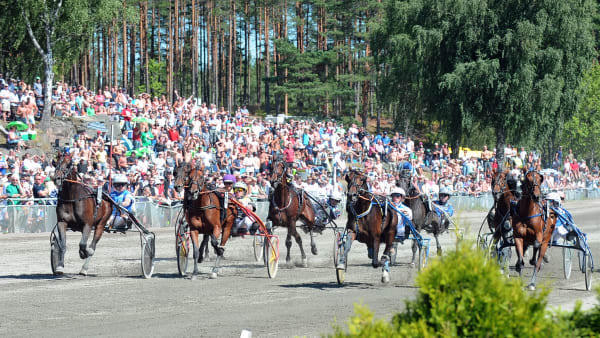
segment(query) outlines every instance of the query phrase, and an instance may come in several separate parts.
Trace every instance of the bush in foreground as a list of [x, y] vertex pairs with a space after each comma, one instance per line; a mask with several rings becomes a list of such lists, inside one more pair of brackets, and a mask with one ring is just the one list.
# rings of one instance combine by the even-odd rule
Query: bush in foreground
[[425, 337], [434, 336], [489, 337], [556, 337], [575, 336], [581, 334], [574, 324], [575, 319], [582, 320], [582, 314], [570, 319], [568, 315], [553, 315], [546, 311], [548, 289], [532, 293], [526, 292], [519, 278], [508, 279], [500, 274], [498, 265], [484, 258], [483, 254], [475, 250], [467, 243], [463, 242], [452, 252], [438, 260], [432, 260], [429, 266], [417, 277], [416, 281], [419, 291], [415, 300], [406, 302], [406, 310], [394, 316], [391, 323], [383, 320], [376, 320], [371, 312], [365, 308], [357, 307], [355, 316], [350, 319], [347, 333], [336, 327], [334, 337], [389, 337], [396, 336]]

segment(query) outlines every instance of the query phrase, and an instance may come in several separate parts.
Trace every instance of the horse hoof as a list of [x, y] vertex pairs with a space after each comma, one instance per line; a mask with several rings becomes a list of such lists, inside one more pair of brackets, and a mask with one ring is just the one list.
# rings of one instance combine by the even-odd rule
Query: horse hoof
[[81, 259], [86, 259], [88, 256], [87, 250], [79, 250], [79, 254]]
[[536, 260], [533, 258], [529, 261], [530, 265], [535, 266], [536, 264]]
[[390, 280], [389, 272], [385, 271], [384, 271], [382, 275], [382, 280], [381, 278], [382, 283], [388, 283]]
[[88, 274], [87, 270], [83, 269], [82, 269], [79, 274], [83, 276], [87, 276]]
[[318, 255], [318, 250], [316, 246], [312, 247], [311, 246], [311, 251], [313, 255]]
[[303, 258], [302, 261], [302, 267], [307, 268], [305, 267], [309, 267], [308, 266], [307, 258]]
[[63, 275], [64, 273], [64, 268], [63, 266], [60, 266], [56, 267], [55, 271], [55, 275]]
[[536, 290], [536, 286], [534, 284], [530, 284], [528, 287], [528, 288], [530, 291], [534, 291]]
[[95, 252], [94, 249], [90, 248], [87, 248], [86, 252], [87, 251], [88, 258], [89, 257], [93, 256]]
[[216, 272], [213, 272], [211, 273], [209, 278], [212, 279], [217, 279], [218, 276]]
[[410, 265], [411, 268], [415, 268], [416, 266], [417, 265], [413, 262], [411, 262]]

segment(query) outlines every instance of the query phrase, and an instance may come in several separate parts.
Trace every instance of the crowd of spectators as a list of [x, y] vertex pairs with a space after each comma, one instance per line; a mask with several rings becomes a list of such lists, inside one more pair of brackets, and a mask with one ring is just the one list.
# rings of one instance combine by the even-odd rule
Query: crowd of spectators
[[[120, 121], [123, 137], [111, 143], [107, 132], [98, 131], [95, 135], [78, 134], [66, 148], [86, 183], [108, 188], [108, 174], [122, 173], [128, 177], [133, 195], [166, 203], [179, 200], [181, 196], [174, 188], [174, 170], [181, 162], [196, 161], [207, 167], [210, 179], [221, 187], [223, 174], [232, 174], [247, 183], [251, 196], [256, 199], [266, 199], [271, 188], [266, 176], [273, 160], [279, 157], [293, 164], [296, 171], [296, 184], [319, 195], [329, 195], [333, 189], [342, 189], [341, 177], [347, 168], [360, 167], [367, 173], [370, 187], [376, 193], [389, 194], [403, 169], [411, 171], [415, 184], [425, 193], [436, 193], [442, 187], [449, 188], [454, 194], [477, 196], [490, 190], [492, 172], [497, 166], [495, 150], [486, 148], [479, 152], [464, 151], [456, 158], [451, 158], [451, 151], [447, 143], [427, 143], [392, 131], [373, 134], [354, 124], [344, 125], [333, 119], [317, 121], [307, 119], [279, 121], [254, 117], [243, 105], [230, 113], [222, 107], [179, 96], [171, 103], [164, 97], [152, 97], [145, 92], [131, 97], [124, 89], [107, 87], [95, 93], [81, 86], [71, 86], [58, 82], [52, 94], [53, 116], [72, 117], [85, 115], [106, 114]], [[3, 152], [0, 158], [0, 189], [5, 197], [22, 199], [19, 203], [52, 203], [33, 199], [56, 196], [56, 187], [52, 184], [53, 162], [43, 154], [32, 156], [18, 146]], [[35, 129], [35, 116], [40, 111], [42, 87], [38, 78], [33, 86], [11, 79], [5, 79], [0, 75], [0, 97], [4, 120], [18, 119]], [[561, 148], [556, 152], [552, 170], [546, 169], [545, 186], [551, 190], [598, 186], [598, 162], [590, 167], [585, 160], [577, 160], [571, 151], [564, 155]], [[509, 146], [504, 151], [508, 164], [515, 168], [542, 169], [540, 153]], [[26, 113], [20, 111], [20, 107], [29, 107]]]

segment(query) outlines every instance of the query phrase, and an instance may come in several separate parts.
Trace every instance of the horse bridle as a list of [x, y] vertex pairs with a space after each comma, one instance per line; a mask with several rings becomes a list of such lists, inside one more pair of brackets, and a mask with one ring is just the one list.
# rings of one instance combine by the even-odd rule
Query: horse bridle
[[[541, 176], [537, 171], [531, 170], [525, 174], [525, 180], [524, 186], [526, 190], [526, 194], [530, 196], [534, 201], [539, 202], [540, 196], [536, 195], [535, 195], [534, 191], [537, 186], [540, 190], [541, 193], [541, 179], [539, 183], [537, 181], [537, 175]], [[529, 181], [528, 176], [531, 172], [532, 176], [532, 182]]]
[[[197, 169], [190, 169], [190, 174], [192, 170], [196, 170], [193, 176], [189, 176], [190, 181], [188, 185], [183, 187], [188, 189], [188, 194], [189, 192], [188, 199], [191, 200], [196, 200], [199, 198], [200, 192], [203, 190], [206, 180], [204, 176], [205, 175], [201, 175], [197, 174], [202, 170], [195, 168]], [[192, 186], [196, 186], [196, 190], [192, 190]]]
[[59, 158], [57, 166], [54, 173], [55, 176], [54, 180], [59, 190], [62, 188], [63, 181], [64, 181], [66, 177], [70, 174], [74, 167], [72, 161], [68, 161], [68, 163], [64, 164], [65, 160], [68, 155], [64, 154]]
[[[502, 180], [502, 185], [498, 184], [499, 179], [495, 178], [493, 179], [492, 190], [492, 194], [496, 202], [499, 199], [501, 195], [503, 195], [508, 185], [507, 180], [506, 174], [503, 173], [498, 176], [504, 176], [504, 180]], [[499, 189], [497, 192], [495, 189], [496, 185], [497, 187], [498, 185]]]

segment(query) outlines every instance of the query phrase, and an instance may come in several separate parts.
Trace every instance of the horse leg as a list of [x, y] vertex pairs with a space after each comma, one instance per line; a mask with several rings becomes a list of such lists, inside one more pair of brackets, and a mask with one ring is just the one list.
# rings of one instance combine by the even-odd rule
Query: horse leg
[[286, 260], [286, 264], [290, 265], [291, 258], [290, 254], [292, 243], [292, 238], [291, 240], [292, 235], [292, 231], [291, 227], [288, 227], [288, 230], [285, 243], [286, 245], [287, 251]]
[[87, 276], [87, 272], [89, 265], [89, 263], [95, 251], [96, 246], [102, 235], [104, 231], [104, 226], [102, 226], [98, 224], [95, 229], [94, 232], [94, 236], [92, 242], [88, 248], [87, 247], [88, 256], [85, 260], [80, 272], [81, 275]]
[[380, 239], [377, 235], [376, 238], [374, 238], [372, 243], [373, 247], [372, 263], [372, 267], [375, 268], [379, 267], [380, 265], [379, 257], [378, 253], [380, 245]]
[[[90, 223], [85, 223], [82, 229], [82, 236], [79, 245], [79, 254], [81, 259], [86, 259], [89, 255], [90, 257], [90, 252], [87, 246], [88, 239], [91, 232], [92, 227]], [[93, 254], [93, 250], [92, 249], [91, 254]]]
[[522, 274], [522, 268], [524, 267], [523, 250], [523, 238], [517, 237], [514, 238], [516, 253], [517, 251], [517, 261], [515, 267], [515, 269], [519, 274], [520, 277]]
[[415, 260], [416, 262], [416, 254], [418, 246], [417, 240], [412, 240], [412, 252], [411, 267], [413, 267], [413, 269], [416, 265]]
[[437, 255], [438, 257], [442, 256], [442, 248], [439, 242], [439, 233], [435, 232], [434, 234], [435, 242], [436, 240]]
[[347, 262], [347, 257], [351, 248], [353, 240], [354, 240], [356, 236], [353, 232], [349, 232], [347, 236], [346, 235], [345, 240], [343, 243], [344, 247], [344, 251], [343, 254], [338, 257], [338, 262], [336, 268], [336, 269], [345, 270]]
[[296, 228], [294, 228], [294, 232], [293, 235], [299, 247], [301, 252], [302, 262], [302, 266], [304, 267], [308, 267], [306, 254], [305, 253], [303, 248], [302, 241], [301, 237]]
[[382, 260], [382, 283], [388, 283], [390, 280], [390, 274], [389, 270], [390, 260], [391, 255], [390, 257], [391, 250], [393, 246], [394, 235], [389, 233], [388, 233], [385, 238], [386, 244], [382, 257], [381, 262]]
[[59, 262], [57, 263], [56, 272], [57, 275], [62, 275], [64, 272], [64, 258], [66, 251], [67, 247], [66, 246], [66, 233], [67, 223], [65, 222], [58, 222], [57, 226], [58, 230], [59, 252], [60, 252], [59, 257]]
[[214, 247], [217, 256], [210, 276], [211, 279], [215, 279], [218, 277], [218, 273], [220, 266], [220, 261], [223, 256], [225, 248], [223, 238], [221, 240], [221, 245], [219, 245], [218, 237], [220, 234], [220, 228], [215, 226], [213, 233], [210, 237], [212, 246]]
[[194, 269], [191, 278], [195, 280], [198, 273], [198, 262], [200, 259], [200, 253], [198, 240], [198, 236], [199, 234], [197, 230], [193, 230], [191, 231], [190, 232], [190, 236], [192, 241], [193, 249], [194, 265]]
[[198, 260], [198, 263], [202, 263], [204, 259], [204, 255], [208, 255], [207, 254], [209, 251], [208, 244], [209, 236], [204, 234], [202, 242], [200, 244]]
[[317, 255], [318, 254], [318, 250], [316, 246], [316, 241], [315, 243], [314, 236], [312, 228], [309, 233], [310, 233], [311, 245], [311, 252], [313, 255]]

